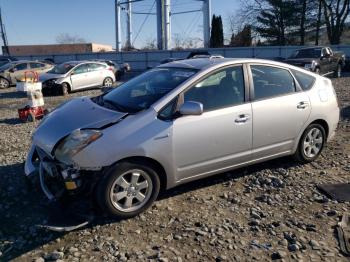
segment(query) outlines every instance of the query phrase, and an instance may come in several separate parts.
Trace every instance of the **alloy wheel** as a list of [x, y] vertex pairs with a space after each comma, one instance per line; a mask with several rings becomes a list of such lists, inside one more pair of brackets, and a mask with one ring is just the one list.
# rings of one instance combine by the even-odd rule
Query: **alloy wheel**
[[113, 80], [110, 78], [106, 78], [104, 81], [104, 86], [107, 87], [111, 87], [113, 84]]
[[317, 128], [312, 128], [307, 134], [305, 137], [303, 144], [303, 150], [306, 157], [311, 158], [315, 157], [320, 151], [322, 149], [323, 143], [324, 141], [322, 131]]
[[134, 169], [123, 173], [116, 179], [112, 185], [110, 193], [110, 198], [111, 202], [116, 209], [125, 212], [131, 212], [139, 209], [145, 205], [151, 197], [152, 193], [153, 186], [151, 178], [146, 172], [140, 169]]

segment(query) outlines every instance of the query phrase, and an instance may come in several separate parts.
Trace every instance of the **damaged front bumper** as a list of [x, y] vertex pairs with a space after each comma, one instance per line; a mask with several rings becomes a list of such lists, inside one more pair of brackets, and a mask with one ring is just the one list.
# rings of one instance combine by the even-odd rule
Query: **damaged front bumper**
[[39, 176], [40, 186], [45, 195], [51, 202], [59, 199], [66, 194], [88, 193], [92, 191], [97, 179], [95, 172], [80, 170], [74, 167], [66, 165], [57, 161], [40, 148], [34, 145], [32, 145], [27, 157], [24, 168], [25, 174], [29, 179]]

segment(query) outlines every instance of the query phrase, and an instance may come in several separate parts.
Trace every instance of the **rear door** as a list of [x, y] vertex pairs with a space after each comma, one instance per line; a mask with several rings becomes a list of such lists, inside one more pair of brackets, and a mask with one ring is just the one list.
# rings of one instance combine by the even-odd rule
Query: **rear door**
[[180, 97], [184, 102], [189, 101], [194, 101], [202, 103], [204, 111], [202, 115], [192, 116], [181, 116], [173, 121], [173, 136], [174, 158], [178, 180], [184, 180], [207, 175], [217, 172], [221, 172], [225, 169], [239, 165], [249, 160], [251, 156], [252, 136], [252, 119], [251, 104], [245, 100], [245, 85], [243, 68], [240, 64], [239, 66], [233, 66], [218, 70], [210, 74], [183, 93]]
[[89, 86], [90, 82], [91, 82], [89, 78], [88, 65], [86, 64], [81, 64], [74, 68], [71, 74], [72, 90], [74, 90], [84, 88]]
[[308, 97], [305, 92], [300, 91], [292, 75], [288, 69], [266, 65], [258, 64], [250, 64], [251, 80], [252, 105], [253, 123], [253, 155], [254, 159], [258, 159], [276, 155], [285, 154], [292, 150], [294, 143], [307, 120], [310, 114], [311, 110], [310, 102]]
[[104, 70], [105, 70], [107, 66], [99, 63], [90, 63], [88, 64], [89, 70], [89, 77], [91, 80], [91, 85], [94, 86], [100, 86], [103, 84], [104, 76]]

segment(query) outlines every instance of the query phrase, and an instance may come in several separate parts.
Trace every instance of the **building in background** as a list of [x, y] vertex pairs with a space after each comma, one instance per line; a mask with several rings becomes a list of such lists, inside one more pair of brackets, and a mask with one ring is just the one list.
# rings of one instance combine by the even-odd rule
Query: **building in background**
[[[24, 45], [8, 46], [11, 56], [16, 56], [39, 55], [63, 54], [76, 53], [87, 53], [104, 52], [113, 51], [112, 45], [108, 45], [93, 43], [77, 43], [75, 44], [62, 44], [40, 45]], [[1, 48], [4, 49], [4, 47]]]

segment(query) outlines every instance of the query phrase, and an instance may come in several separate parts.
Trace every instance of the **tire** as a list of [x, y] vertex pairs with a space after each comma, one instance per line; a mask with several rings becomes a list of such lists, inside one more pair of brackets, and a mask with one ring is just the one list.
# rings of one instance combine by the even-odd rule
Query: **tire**
[[320, 75], [320, 68], [316, 68], [315, 71], [316, 74]]
[[1, 77], [0, 80], [0, 89], [2, 89], [9, 88], [10, 86], [10, 82], [6, 79]]
[[61, 95], [65, 96], [69, 94], [70, 88], [68, 84], [69, 83], [65, 83], [65, 82], [61, 84], [61, 88], [60, 92], [61, 90]]
[[338, 63], [337, 68], [334, 72], [334, 75], [333, 73], [334, 78], [341, 78], [342, 74], [342, 67], [340, 63], [339, 65]]
[[118, 164], [109, 170], [106, 175], [97, 187], [96, 194], [97, 202], [102, 209], [105, 212], [112, 216], [120, 218], [129, 218], [137, 215], [149, 208], [156, 199], [159, 193], [160, 187], [160, 180], [154, 168], [146, 163], [130, 162], [123, 162]]
[[103, 82], [103, 87], [112, 87], [113, 85], [113, 79], [110, 77], [106, 77]]
[[34, 114], [31, 112], [29, 112], [27, 116], [27, 122], [35, 122], [36, 119]]
[[304, 163], [308, 163], [313, 161], [318, 158], [322, 151], [324, 147], [326, 140], [326, 134], [325, 130], [322, 125], [318, 124], [310, 124], [306, 129], [300, 139], [297, 150], [294, 155], [294, 158], [299, 162]]

